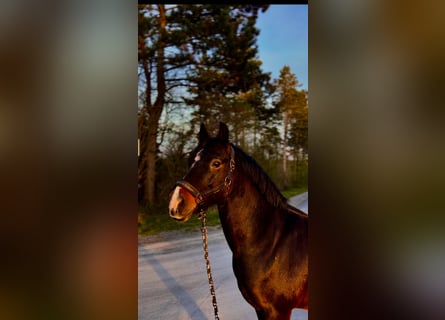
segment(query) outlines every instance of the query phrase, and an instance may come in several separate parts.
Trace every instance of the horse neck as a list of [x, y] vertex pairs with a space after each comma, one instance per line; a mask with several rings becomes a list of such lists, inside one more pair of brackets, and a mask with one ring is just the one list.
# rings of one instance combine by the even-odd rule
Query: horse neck
[[284, 223], [280, 210], [268, 202], [261, 194], [249, 177], [247, 177], [241, 173], [237, 173], [237, 175], [233, 190], [225, 202], [218, 206], [221, 222], [227, 241], [234, 254], [241, 254], [240, 250], [244, 248], [253, 248], [257, 244], [267, 239], [274, 239], [279, 232], [280, 224]]

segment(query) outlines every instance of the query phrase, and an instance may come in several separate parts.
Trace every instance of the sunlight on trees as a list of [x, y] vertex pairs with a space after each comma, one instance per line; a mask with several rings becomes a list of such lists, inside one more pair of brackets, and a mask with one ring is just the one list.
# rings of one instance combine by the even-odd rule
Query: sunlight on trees
[[262, 70], [256, 42], [259, 31], [255, 26], [258, 15], [266, 12], [269, 5], [138, 5], [138, 77], [139, 81], [138, 136], [140, 143], [138, 162], [138, 179], [139, 201], [155, 209], [155, 204], [164, 205], [171, 187], [178, 178], [184, 175], [187, 169], [187, 154], [196, 143], [196, 132], [203, 121], [210, 130], [216, 129], [220, 120], [228, 124], [231, 134], [231, 141], [253, 156], [281, 188], [307, 184], [307, 175], [298, 181], [296, 173], [307, 155], [307, 92], [298, 90], [298, 82], [288, 66], [285, 73], [288, 79], [295, 79], [295, 83], [285, 83], [285, 79], [272, 80], [270, 74]]

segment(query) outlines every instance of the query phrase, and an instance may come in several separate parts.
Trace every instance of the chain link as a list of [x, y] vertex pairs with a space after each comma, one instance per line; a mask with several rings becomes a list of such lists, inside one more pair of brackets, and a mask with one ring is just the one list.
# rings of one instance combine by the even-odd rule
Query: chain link
[[204, 253], [204, 257], [206, 262], [207, 273], [210, 291], [212, 298], [212, 302], [214, 310], [215, 320], [219, 320], [218, 310], [215, 291], [212, 277], [211, 268], [210, 262], [208, 254], [207, 234], [206, 225], [206, 213], [204, 209], [201, 209], [199, 216], [202, 222], [201, 230], [202, 236]]

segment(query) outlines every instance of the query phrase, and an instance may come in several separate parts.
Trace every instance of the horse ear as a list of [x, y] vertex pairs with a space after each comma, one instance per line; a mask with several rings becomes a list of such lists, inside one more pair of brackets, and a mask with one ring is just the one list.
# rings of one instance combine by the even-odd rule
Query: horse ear
[[218, 138], [222, 140], [226, 143], [228, 143], [229, 139], [229, 131], [227, 125], [220, 121], [219, 126]]
[[205, 126], [204, 123], [201, 123], [200, 130], [198, 134], [199, 144], [199, 145], [203, 145], [209, 138], [209, 135]]

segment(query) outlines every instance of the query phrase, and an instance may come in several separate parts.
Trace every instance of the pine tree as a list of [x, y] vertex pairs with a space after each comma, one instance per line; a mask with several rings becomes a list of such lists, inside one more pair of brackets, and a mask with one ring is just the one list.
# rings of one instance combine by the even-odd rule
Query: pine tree
[[299, 150], [303, 148], [307, 152], [308, 109], [307, 106], [307, 92], [297, 89], [301, 85], [298, 81], [296, 75], [292, 73], [290, 67], [286, 65], [281, 69], [279, 78], [276, 81], [278, 95], [276, 105], [281, 110], [282, 116], [283, 130], [282, 153], [282, 166], [283, 176], [286, 184], [289, 178], [288, 167], [288, 157], [292, 154], [294, 158], [298, 159]]

